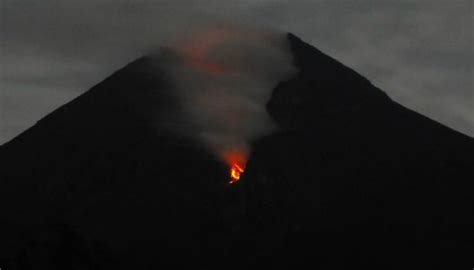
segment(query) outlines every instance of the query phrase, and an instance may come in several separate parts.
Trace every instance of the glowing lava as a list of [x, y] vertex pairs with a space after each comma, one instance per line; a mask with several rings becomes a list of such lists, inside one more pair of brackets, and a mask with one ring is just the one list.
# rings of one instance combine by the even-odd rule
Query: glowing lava
[[228, 164], [229, 168], [230, 178], [229, 184], [233, 184], [240, 180], [240, 178], [245, 169], [246, 164], [247, 160], [247, 155], [244, 149], [234, 149], [232, 150], [228, 150], [222, 153], [222, 157], [224, 161]]
[[233, 184], [240, 180], [241, 175], [244, 171], [241, 166], [237, 165], [239, 164], [234, 164], [231, 166], [230, 173], [231, 179], [229, 183], [229, 184]]

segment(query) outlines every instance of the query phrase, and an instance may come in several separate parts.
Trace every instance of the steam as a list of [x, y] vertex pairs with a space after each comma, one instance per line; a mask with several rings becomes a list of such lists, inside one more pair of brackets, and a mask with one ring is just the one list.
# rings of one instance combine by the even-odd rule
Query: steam
[[210, 26], [196, 29], [192, 35], [183, 38], [177, 39], [173, 47], [178, 54], [179, 60], [167, 66], [180, 99], [185, 116], [190, 122], [190, 131], [192, 135], [206, 145], [223, 160], [229, 164], [238, 164], [244, 167], [251, 148], [251, 142], [273, 130], [275, 126], [267, 112], [265, 106], [271, 95], [271, 91], [279, 82], [288, 78], [295, 73], [291, 63], [292, 59], [285, 35], [263, 28], [259, 29], [233, 25]]

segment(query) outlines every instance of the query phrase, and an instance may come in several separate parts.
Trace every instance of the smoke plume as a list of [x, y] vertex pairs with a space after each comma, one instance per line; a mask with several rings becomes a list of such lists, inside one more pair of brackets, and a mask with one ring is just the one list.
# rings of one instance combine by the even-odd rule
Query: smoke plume
[[235, 164], [244, 167], [250, 150], [251, 142], [275, 128], [270, 117], [266, 111], [265, 104], [269, 99], [273, 88], [281, 81], [287, 79], [295, 73], [291, 63], [292, 59], [285, 35], [271, 30], [261, 28], [219, 24], [195, 29], [191, 35], [178, 38], [174, 43], [173, 47], [178, 56], [178, 60], [165, 67], [171, 76], [181, 103], [185, 117], [189, 120], [190, 130], [193, 136], [205, 144], [224, 161], [231, 166]]

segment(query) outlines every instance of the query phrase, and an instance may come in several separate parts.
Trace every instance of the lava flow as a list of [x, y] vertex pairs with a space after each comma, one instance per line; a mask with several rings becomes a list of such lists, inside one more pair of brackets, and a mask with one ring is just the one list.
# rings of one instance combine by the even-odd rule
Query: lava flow
[[245, 169], [245, 167], [247, 160], [247, 155], [246, 155], [244, 150], [241, 149], [237, 150], [234, 149], [233, 151], [229, 151], [224, 152], [222, 156], [224, 161], [227, 163], [230, 168], [229, 171], [230, 175], [230, 179], [229, 184], [234, 184], [238, 181], [240, 180], [241, 176]]
[[242, 167], [237, 164], [233, 164], [230, 169], [230, 173], [231, 179], [229, 183], [229, 184], [233, 184], [240, 180], [241, 175], [244, 171]]

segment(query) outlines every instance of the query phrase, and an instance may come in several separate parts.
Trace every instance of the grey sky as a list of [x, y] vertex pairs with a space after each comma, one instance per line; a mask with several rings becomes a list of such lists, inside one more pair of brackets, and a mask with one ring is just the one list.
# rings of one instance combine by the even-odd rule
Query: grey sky
[[371, 0], [316, 0], [312, 1], [292, 0], [259, 0], [229, 1], [205, 0], [189, 1], [171, 0], [163, 1], [89, 0], [75, 1], [41, 0], [0, 0], [0, 144], [9, 140], [51, 111], [80, 94], [126, 63], [161, 45], [165, 45], [175, 33], [186, 34], [191, 26], [199, 22], [209, 22], [210, 18], [218, 16], [232, 20], [241, 20], [248, 24], [264, 22], [284, 31], [292, 32], [365, 76], [400, 103], [466, 134], [474, 137], [474, 111], [473, 36], [474, 20], [472, 0], [401, 0], [393, 1]]

